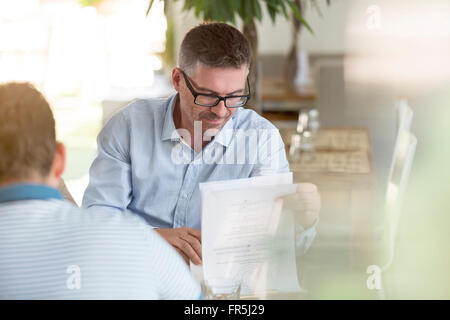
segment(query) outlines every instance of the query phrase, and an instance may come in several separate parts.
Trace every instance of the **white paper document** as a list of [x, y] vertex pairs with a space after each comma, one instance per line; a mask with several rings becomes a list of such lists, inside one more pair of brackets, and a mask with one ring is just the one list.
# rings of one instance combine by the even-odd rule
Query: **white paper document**
[[297, 185], [292, 184], [292, 173], [243, 179], [211, 182], [200, 184], [202, 207], [202, 248], [203, 272], [193, 267], [193, 273], [206, 279], [223, 278], [241, 280], [241, 295], [263, 294], [270, 291], [287, 292], [301, 291], [297, 279], [297, 272], [295, 258], [295, 241], [293, 217], [288, 213], [282, 211], [282, 202], [276, 199], [281, 196], [295, 193]]

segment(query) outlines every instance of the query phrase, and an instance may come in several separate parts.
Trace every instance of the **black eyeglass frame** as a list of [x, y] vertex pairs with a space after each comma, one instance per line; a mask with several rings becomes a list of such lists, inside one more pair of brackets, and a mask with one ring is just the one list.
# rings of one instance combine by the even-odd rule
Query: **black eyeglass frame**
[[[246, 95], [236, 95], [226, 96], [224, 97], [212, 94], [200, 93], [197, 92], [193, 87], [184, 71], [181, 70], [182, 73], [186, 84], [187, 86], [194, 98], [194, 103], [197, 105], [204, 107], [213, 107], [217, 106], [220, 102], [220, 101], [224, 101], [225, 107], [230, 108], [237, 108], [243, 106], [245, 106], [248, 101], [250, 100], [251, 96], [251, 92], [249, 79], [247, 76], [247, 84], [249, 93]], [[196, 102], [198, 96], [204, 96], [217, 98], [217, 99], [216, 103], [212, 105], [208, 105], [200, 104]], [[240, 106], [227, 106], [227, 101], [225, 101], [229, 98], [246, 98], [246, 101]]]

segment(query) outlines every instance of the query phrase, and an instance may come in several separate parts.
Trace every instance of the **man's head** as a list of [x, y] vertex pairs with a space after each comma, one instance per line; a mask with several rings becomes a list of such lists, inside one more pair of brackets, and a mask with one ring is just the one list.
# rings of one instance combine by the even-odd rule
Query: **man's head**
[[9, 83], [0, 85], [0, 185], [23, 182], [44, 183], [56, 187], [65, 167], [65, 150], [62, 144], [56, 143], [55, 132], [55, 123], [52, 112], [48, 103], [41, 93], [28, 83]]
[[249, 88], [245, 85], [250, 65], [251, 53], [249, 42], [241, 32], [232, 26], [222, 23], [206, 23], [193, 28], [185, 36], [180, 47], [179, 58], [179, 68], [174, 69], [172, 75], [173, 84], [180, 96], [179, 106], [181, 115], [181, 125], [188, 126], [187, 130], [192, 128], [194, 121], [202, 121], [203, 131], [210, 129], [220, 129], [234, 113], [237, 108], [227, 108], [222, 100], [214, 107], [200, 106], [194, 103], [194, 97], [191, 89], [198, 93], [212, 94], [224, 97], [232, 95], [247, 95]]

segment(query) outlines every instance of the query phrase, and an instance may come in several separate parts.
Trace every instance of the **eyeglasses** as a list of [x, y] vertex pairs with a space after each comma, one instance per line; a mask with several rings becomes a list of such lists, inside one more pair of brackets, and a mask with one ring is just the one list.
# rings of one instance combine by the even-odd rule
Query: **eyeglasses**
[[223, 100], [226, 107], [229, 108], [235, 108], [244, 106], [251, 97], [250, 90], [250, 84], [247, 76], [247, 85], [249, 94], [245, 95], [232, 95], [224, 97], [212, 94], [205, 94], [196, 92], [192, 86], [189, 80], [187, 75], [182, 70], [182, 73], [188, 88], [194, 97], [194, 104], [205, 107], [212, 107], [216, 106], [219, 102]]

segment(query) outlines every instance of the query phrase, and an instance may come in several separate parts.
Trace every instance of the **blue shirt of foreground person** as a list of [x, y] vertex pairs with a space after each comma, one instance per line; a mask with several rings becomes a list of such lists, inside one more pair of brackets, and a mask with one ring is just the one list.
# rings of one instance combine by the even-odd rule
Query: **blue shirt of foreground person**
[[200, 288], [191, 275], [186, 265], [177, 253], [140, 218], [132, 213], [122, 212], [115, 214], [81, 210], [64, 200], [56, 188], [65, 166], [65, 147], [55, 141], [55, 123], [49, 106], [41, 94], [30, 85], [11, 83], [0, 87], [0, 299], [198, 299], [201, 295]]
[[[98, 136], [98, 155], [90, 169], [90, 180], [83, 199], [83, 207], [103, 207], [112, 211], [128, 209], [141, 216], [182, 255], [186, 262], [201, 264], [200, 204], [199, 182], [244, 178], [289, 172], [284, 145], [277, 129], [268, 121], [251, 110], [243, 108], [250, 96], [248, 76], [251, 53], [247, 39], [234, 27], [221, 23], [209, 23], [195, 27], [187, 33], [181, 45], [179, 56], [179, 66], [172, 71], [172, 81], [177, 94], [167, 99], [137, 100], [113, 116]], [[320, 202], [317, 190], [313, 184], [301, 185], [298, 194], [300, 212], [295, 212], [298, 218], [297, 247], [302, 254], [307, 249], [314, 237]]]

